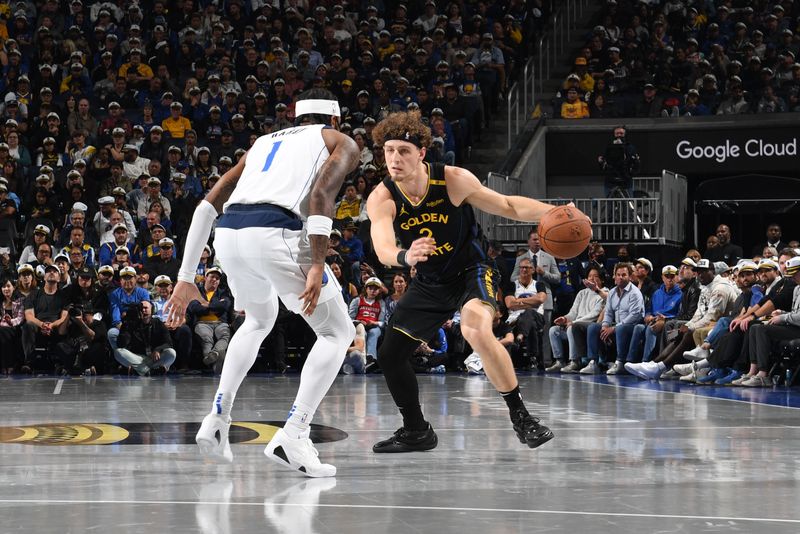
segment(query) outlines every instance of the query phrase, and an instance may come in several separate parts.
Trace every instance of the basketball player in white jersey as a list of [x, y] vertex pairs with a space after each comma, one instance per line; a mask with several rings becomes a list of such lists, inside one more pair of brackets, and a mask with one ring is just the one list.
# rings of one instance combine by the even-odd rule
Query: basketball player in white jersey
[[204, 303], [194, 282], [195, 270], [215, 219], [222, 212], [216, 227], [214, 246], [227, 275], [237, 309], [245, 311], [245, 321], [231, 339], [211, 413], [206, 416], [195, 438], [204, 456], [230, 463], [232, 454], [228, 440], [231, 408], [238, 388], [255, 360], [259, 346], [273, 327], [278, 311], [278, 295], [290, 310], [302, 315], [318, 336], [303, 368], [298, 393], [283, 429], [278, 430], [263, 453], [271, 460], [312, 477], [335, 476], [336, 467], [321, 463], [309, 438], [309, 425], [318, 406], [334, 380], [355, 333], [334, 274], [324, 263], [331, 227], [335, 199], [346, 175], [358, 165], [360, 151], [352, 139], [336, 130], [341, 115], [334, 95], [325, 89], [312, 89], [299, 95], [295, 110], [300, 126], [261, 136], [234, 167], [225, 173], [196, 209], [188, 234], [182, 265], [172, 297], [166, 304], [168, 326], [183, 322], [187, 305], [194, 299]]

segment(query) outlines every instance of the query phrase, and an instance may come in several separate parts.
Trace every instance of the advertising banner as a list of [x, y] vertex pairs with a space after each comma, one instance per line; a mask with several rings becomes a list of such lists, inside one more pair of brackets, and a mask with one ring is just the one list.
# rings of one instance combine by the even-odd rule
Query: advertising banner
[[[635, 146], [641, 158], [640, 175], [658, 175], [663, 168], [689, 176], [695, 175], [712, 176], [751, 173], [759, 173], [788, 176], [800, 176], [800, 161], [798, 157], [798, 139], [800, 135], [800, 120], [797, 125], [773, 125], [756, 127], [752, 124], [743, 124], [738, 128], [710, 129], [708, 124], [689, 125], [685, 130], [629, 130], [627, 140]], [[605, 131], [563, 130], [552, 129], [548, 131], [546, 140], [547, 172], [549, 176], [568, 175], [596, 175], [601, 174], [597, 159], [613, 139], [612, 127]]]

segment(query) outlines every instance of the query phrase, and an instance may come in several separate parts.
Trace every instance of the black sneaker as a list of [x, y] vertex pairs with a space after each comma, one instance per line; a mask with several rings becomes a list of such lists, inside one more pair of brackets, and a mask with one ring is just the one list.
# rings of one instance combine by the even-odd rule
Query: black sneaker
[[378, 453], [394, 453], [423, 451], [432, 449], [436, 447], [439, 439], [429, 423], [427, 429], [420, 431], [411, 431], [401, 427], [394, 434], [391, 438], [377, 443], [373, 446], [373, 452]]
[[365, 372], [367, 374], [374, 374], [381, 373], [380, 367], [377, 361], [373, 356], [367, 355], [366, 359]]
[[552, 439], [554, 435], [548, 427], [539, 424], [539, 419], [532, 416], [526, 411], [522, 410], [518, 410], [512, 417], [513, 427], [520, 442], [527, 445], [531, 448], [535, 448], [543, 444]]

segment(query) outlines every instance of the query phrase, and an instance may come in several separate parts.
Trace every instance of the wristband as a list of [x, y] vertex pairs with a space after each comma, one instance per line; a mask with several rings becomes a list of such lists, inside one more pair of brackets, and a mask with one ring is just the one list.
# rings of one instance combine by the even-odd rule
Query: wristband
[[398, 253], [396, 259], [397, 263], [401, 266], [408, 267], [410, 267], [406, 260], [406, 255], [408, 251], [405, 249], [401, 249]]
[[310, 215], [307, 219], [306, 227], [308, 235], [322, 235], [326, 237], [330, 237], [333, 222], [331, 218], [321, 215]]

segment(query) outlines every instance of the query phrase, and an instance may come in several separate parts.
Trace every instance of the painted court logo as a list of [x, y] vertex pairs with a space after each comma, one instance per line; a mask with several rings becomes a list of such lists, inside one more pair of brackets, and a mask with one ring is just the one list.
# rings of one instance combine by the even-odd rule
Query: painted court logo
[[[0, 444], [14, 444], [56, 446], [95, 445], [194, 445], [194, 437], [201, 424], [197, 422], [169, 422], [165, 423], [53, 423], [0, 427]], [[229, 440], [231, 444], [253, 444], [266, 445], [283, 425], [283, 421], [268, 421], [264, 422], [231, 422]], [[331, 427], [314, 424], [310, 426], [310, 438], [315, 443], [324, 443], [344, 440], [348, 435], [344, 431]]]

